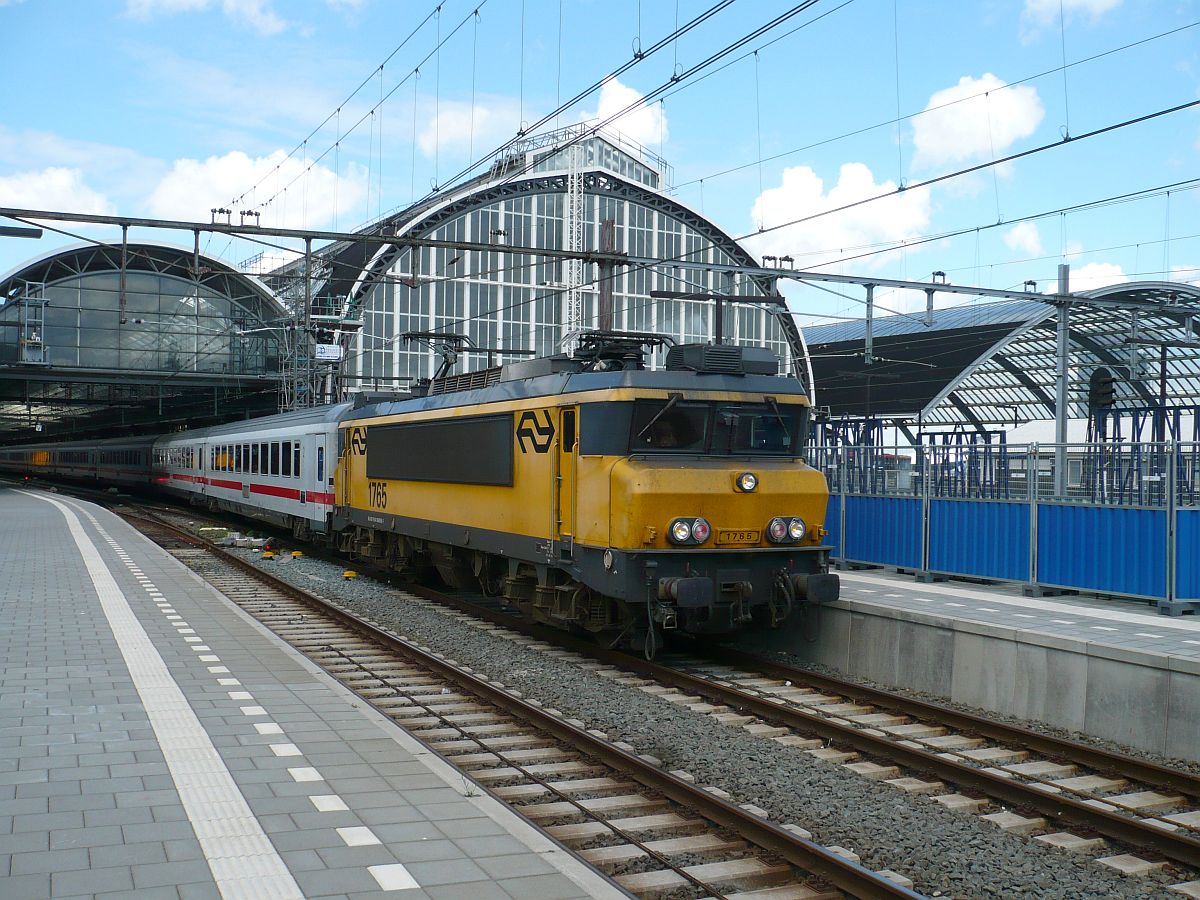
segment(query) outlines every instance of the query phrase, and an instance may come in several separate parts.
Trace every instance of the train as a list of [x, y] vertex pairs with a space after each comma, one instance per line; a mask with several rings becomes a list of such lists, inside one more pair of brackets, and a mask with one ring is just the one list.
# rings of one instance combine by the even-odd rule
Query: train
[[530, 620], [654, 654], [668, 635], [721, 640], [755, 628], [779, 628], [802, 608], [838, 598], [839, 577], [830, 571], [824, 519], [829, 492], [824, 475], [804, 462], [811, 406], [799, 379], [779, 372], [779, 359], [767, 349], [720, 344], [670, 345], [662, 368], [646, 368], [645, 349], [636, 340], [615, 338], [583, 352], [528, 359], [424, 382], [405, 395], [358, 394], [351, 401], [251, 420], [142, 438], [20, 446], [0, 450], [0, 472], [63, 478], [169, 493], [193, 504], [255, 518], [416, 579], [438, 575], [447, 586], [503, 599]]

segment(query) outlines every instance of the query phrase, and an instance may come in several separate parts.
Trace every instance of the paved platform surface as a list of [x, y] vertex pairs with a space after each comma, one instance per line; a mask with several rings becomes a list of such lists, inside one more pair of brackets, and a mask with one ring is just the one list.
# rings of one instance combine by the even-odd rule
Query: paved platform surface
[[620, 891], [489, 796], [480, 794], [439, 758], [300, 657], [174, 559], [107, 511], [83, 501], [0, 485], [0, 895], [5, 900], [54, 897], [186, 898], [247, 897], [555, 898], [620, 897]]
[[1179, 657], [1200, 662], [1200, 616], [1163, 617], [1153, 605], [1129, 600], [1107, 600], [1085, 595], [1066, 595], [1044, 598], [1022, 597], [1020, 585], [986, 585], [949, 581], [926, 584], [915, 582], [912, 576], [881, 570], [842, 571], [842, 599], [893, 609], [916, 611], [1023, 631], [1052, 635], [1081, 642], [1139, 651], [1163, 657]]
[[1164, 617], [1148, 604], [1083, 596], [1024, 598], [1018, 586], [954, 582], [920, 583], [908, 574], [876, 569], [843, 571], [841, 599], [776, 633], [755, 637], [760, 646], [789, 650], [805, 659], [886, 684], [926, 692], [974, 707], [1074, 730], [1168, 756], [1200, 761], [1200, 616]]

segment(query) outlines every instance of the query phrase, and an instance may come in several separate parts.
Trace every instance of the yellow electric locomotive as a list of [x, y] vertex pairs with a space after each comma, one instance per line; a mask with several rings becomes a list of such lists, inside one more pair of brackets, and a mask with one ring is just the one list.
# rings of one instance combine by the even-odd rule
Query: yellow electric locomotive
[[342, 417], [334, 528], [346, 549], [401, 571], [436, 570], [448, 585], [503, 596], [535, 621], [601, 635], [610, 642], [654, 650], [664, 630], [697, 636], [732, 635], [752, 625], [776, 627], [801, 603], [837, 599], [838, 576], [829, 574], [823, 524], [828, 495], [826, 479], [802, 460], [810, 407], [799, 380], [778, 373], [778, 359], [767, 350], [726, 345], [686, 345], [669, 348], [664, 370], [646, 370], [638, 341], [596, 342], [594, 353], [538, 359], [435, 381], [427, 396], [363, 406]]

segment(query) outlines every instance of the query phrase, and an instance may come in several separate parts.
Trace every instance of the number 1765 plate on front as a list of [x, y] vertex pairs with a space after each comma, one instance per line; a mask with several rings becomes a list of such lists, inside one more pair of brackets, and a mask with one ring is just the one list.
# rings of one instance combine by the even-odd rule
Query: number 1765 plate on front
[[719, 545], [728, 544], [754, 544], [759, 542], [760, 538], [760, 532], [756, 530], [718, 530], [716, 543]]

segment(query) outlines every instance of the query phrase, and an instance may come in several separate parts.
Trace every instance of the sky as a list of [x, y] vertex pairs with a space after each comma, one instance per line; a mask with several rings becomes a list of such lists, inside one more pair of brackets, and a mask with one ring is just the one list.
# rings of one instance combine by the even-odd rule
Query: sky
[[[704, 214], [758, 255], [791, 256], [799, 267], [856, 275], [926, 280], [935, 269], [957, 284], [1019, 289], [1029, 279], [1050, 290], [1060, 262], [1071, 264], [1073, 290], [1147, 278], [1200, 282], [1200, 106], [1090, 136], [1095, 131], [1200, 100], [1200, 0], [821, 0], [718, 59], [705, 62], [793, 9], [791, 0], [735, 0], [652, 53], [674, 31], [722, 3], [713, 0], [405, 0], [0, 0], [0, 33], [5, 34], [5, 88], [0, 97], [0, 206], [209, 222], [212, 207], [258, 210], [263, 225], [351, 230], [446, 184], [513, 136], [596, 84], [546, 127], [613, 115], [650, 96], [613, 126], [669, 162], [673, 196]], [[862, 291], [789, 286], [785, 292], [802, 323], [862, 316]], [[49, 232], [39, 241], [0, 238], [0, 274], [78, 239]], [[265, 249], [249, 241], [205, 237], [203, 250], [236, 265]], [[921, 307], [924, 295], [877, 290], [878, 315]], [[130, 237], [188, 244], [190, 235], [133, 230]], [[114, 230], [57, 224], [80, 236], [112, 241]], [[941, 306], [972, 301], [941, 294]]]

